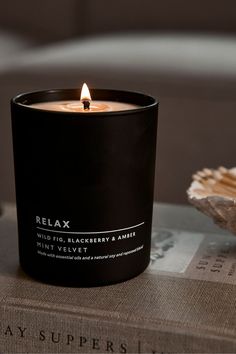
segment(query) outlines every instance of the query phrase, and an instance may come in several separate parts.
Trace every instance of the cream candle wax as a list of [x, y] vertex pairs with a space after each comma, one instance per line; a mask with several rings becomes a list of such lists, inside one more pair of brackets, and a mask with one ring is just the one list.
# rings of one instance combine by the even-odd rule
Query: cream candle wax
[[44, 102], [33, 104], [32, 103], [31, 107], [39, 109], [47, 110], [51, 111], [74, 112], [82, 112], [86, 113], [99, 112], [103, 112], [122, 111], [135, 109], [139, 107], [138, 105], [131, 104], [127, 103], [111, 101], [92, 101], [89, 109], [84, 109], [83, 103], [81, 101], [77, 100], [71, 100], [69, 101], [62, 101]]
[[43, 102], [32, 104], [31, 107], [39, 109], [47, 110], [51, 111], [74, 112], [85, 112], [83, 113], [101, 112], [124, 111], [138, 108], [140, 106], [130, 103], [120, 102], [114, 101], [110, 101], [92, 100], [89, 90], [86, 84], [84, 82], [81, 92], [81, 96], [80, 100], [57, 101], [47, 102]]

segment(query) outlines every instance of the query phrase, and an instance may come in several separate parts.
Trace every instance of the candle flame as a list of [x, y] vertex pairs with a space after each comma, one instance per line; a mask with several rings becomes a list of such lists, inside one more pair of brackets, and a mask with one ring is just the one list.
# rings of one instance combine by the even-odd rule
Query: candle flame
[[86, 83], [84, 83], [82, 87], [80, 100], [83, 102], [84, 101], [91, 101], [91, 97], [89, 89]]

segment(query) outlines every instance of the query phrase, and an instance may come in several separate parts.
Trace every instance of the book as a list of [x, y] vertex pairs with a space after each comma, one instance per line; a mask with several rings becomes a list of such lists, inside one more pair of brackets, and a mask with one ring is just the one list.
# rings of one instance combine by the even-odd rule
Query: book
[[215, 227], [210, 220], [191, 207], [158, 204], [154, 206], [151, 261], [146, 271], [134, 279], [115, 285], [91, 288], [69, 288], [53, 286], [38, 282], [25, 275], [20, 269], [18, 259], [16, 214], [14, 205], [5, 205], [0, 220], [0, 353], [7, 353], [236, 353], [236, 237]]

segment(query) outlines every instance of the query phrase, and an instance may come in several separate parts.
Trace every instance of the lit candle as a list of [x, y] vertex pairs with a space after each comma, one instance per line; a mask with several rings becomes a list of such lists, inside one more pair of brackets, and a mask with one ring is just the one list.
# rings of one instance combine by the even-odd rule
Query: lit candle
[[135, 109], [139, 107], [138, 105], [123, 102], [113, 101], [92, 100], [88, 86], [84, 83], [81, 91], [81, 95], [80, 100], [53, 101], [49, 102], [43, 102], [37, 103], [30, 105], [34, 108], [52, 111], [75, 112], [91, 113], [96, 112], [122, 111]]
[[100, 286], [127, 280], [141, 273], [149, 264], [150, 252], [156, 145], [157, 123], [157, 103], [155, 99], [144, 94], [119, 90], [91, 89], [91, 96], [85, 84], [81, 96], [77, 89], [54, 89], [27, 93], [16, 96], [11, 102], [18, 220], [20, 263], [26, 273], [44, 282], [60, 285], [77, 286]]

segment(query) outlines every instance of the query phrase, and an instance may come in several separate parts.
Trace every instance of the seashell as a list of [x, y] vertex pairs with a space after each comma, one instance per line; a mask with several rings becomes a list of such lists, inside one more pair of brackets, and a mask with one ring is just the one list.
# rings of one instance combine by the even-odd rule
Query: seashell
[[236, 235], [236, 168], [228, 169], [224, 167], [219, 167], [217, 170], [205, 168], [201, 171], [196, 172], [193, 176], [193, 180], [187, 192], [189, 202], [202, 212], [213, 219], [216, 224], [222, 228], [226, 229]]

